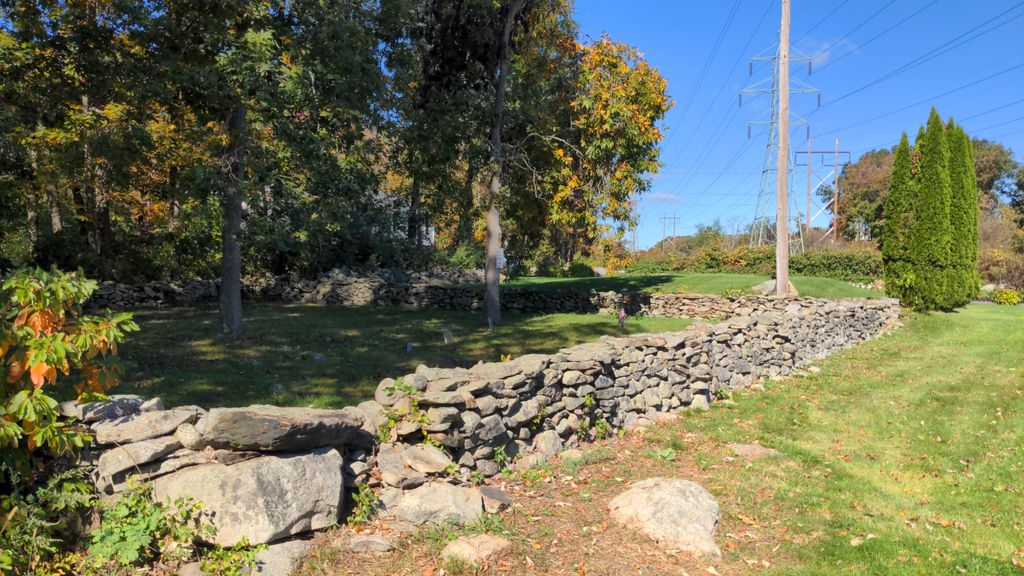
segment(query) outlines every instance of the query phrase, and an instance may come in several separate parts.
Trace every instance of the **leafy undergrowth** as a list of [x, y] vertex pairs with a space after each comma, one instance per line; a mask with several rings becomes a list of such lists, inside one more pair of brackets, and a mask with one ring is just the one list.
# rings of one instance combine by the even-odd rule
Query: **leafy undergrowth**
[[[474, 365], [477, 361], [498, 361], [505, 355], [517, 356], [529, 353], [553, 353], [566, 346], [620, 334], [616, 318], [610, 315], [554, 314], [546, 315], [504, 314], [504, 324], [492, 335], [483, 323], [481, 313], [434, 310], [404, 310], [389, 308], [343, 308], [330, 306], [247, 304], [245, 310], [245, 336], [237, 341], [217, 336], [217, 310], [205, 309], [141, 310], [134, 316], [143, 329], [121, 348], [130, 369], [125, 371], [125, 383], [116, 391], [162, 397], [167, 405], [197, 404], [206, 407], [247, 405], [253, 403], [329, 407], [355, 404], [371, 398], [380, 379], [411, 373], [420, 364], [445, 367]], [[689, 326], [691, 320], [668, 318], [628, 318], [626, 333], [677, 331]], [[451, 331], [455, 343], [445, 344], [442, 331]]]
[[[823, 361], [819, 373], [767, 384], [767, 391], [747, 391], [705, 413], [687, 414], [676, 422], [641, 433], [631, 433], [587, 447], [582, 460], [561, 462], [508, 479], [496, 478], [512, 494], [516, 505], [497, 520], [462, 530], [498, 532], [513, 540], [513, 551], [478, 572], [490, 574], [639, 575], [677, 574], [898, 575], [970, 574], [1019, 576], [1024, 570], [1024, 444], [1024, 317], [1018, 309], [974, 305], [958, 313], [912, 317], [903, 329]], [[718, 499], [723, 513], [715, 536], [725, 557], [714, 563], [659, 550], [652, 542], [609, 521], [606, 503], [634, 481], [654, 476], [689, 478], [702, 484]], [[307, 576], [334, 574], [414, 575], [473, 574], [472, 568], [447, 566], [437, 557], [444, 543], [458, 533], [453, 529], [426, 529], [405, 538], [397, 551], [381, 556], [351, 553], [340, 543], [347, 528], [322, 536], [300, 574]], [[757, 443], [777, 449], [781, 455], [749, 461], [737, 457], [725, 446], [729, 442]]]

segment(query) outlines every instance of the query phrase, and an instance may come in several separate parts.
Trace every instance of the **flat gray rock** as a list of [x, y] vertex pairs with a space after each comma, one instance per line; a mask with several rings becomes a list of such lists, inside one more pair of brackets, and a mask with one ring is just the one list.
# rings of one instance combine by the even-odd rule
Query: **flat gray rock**
[[495, 514], [512, 505], [512, 499], [505, 491], [499, 488], [491, 486], [479, 486], [478, 490], [482, 498], [484, 509], [487, 513]]
[[686, 480], [659, 478], [651, 478], [636, 483], [628, 490], [611, 501], [609, 507], [612, 518], [623, 525], [636, 530], [656, 541], [662, 549], [688, 552], [714, 559], [722, 557], [720, 551], [713, 538], [714, 531], [719, 519], [719, 506], [713, 497], [700, 485]]
[[229, 466], [217, 463], [194, 466], [157, 479], [153, 483], [154, 499], [161, 502], [187, 497], [203, 504], [205, 517], [218, 531], [211, 537], [201, 533], [209, 542], [227, 547], [237, 545], [244, 537], [252, 545], [272, 542], [310, 531], [326, 528], [337, 523], [344, 494], [341, 456], [335, 449], [319, 449], [310, 453], [287, 455], [268, 455]]
[[111, 395], [108, 400], [84, 403], [76, 401], [68, 401], [60, 403], [60, 411], [63, 416], [76, 419], [84, 423], [91, 423], [103, 420], [111, 420], [131, 416], [138, 413], [145, 402], [141, 396], [135, 395]]
[[476, 489], [459, 487], [440, 481], [435, 481], [403, 493], [394, 510], [395, 517], [416, 525], [429, 524], [440, 524], [446, 522], [466, 523], [478, 519], [483, 513], [482, 498]]
[[112, 477], [121, 472], [139, 467], [173, 452], [181, 447], [181, 443], [173, 436], [168, 436], [119, 446], [101, 454], [98, 461], [97, 472], [102, 482], [109, 482]]
[[256, 568], [255, 573], [264, 576], [289, 576], [298, 568], [311, 546], [311, 542], [307, 540], [292, 540], [271, 544], [256, 554]]
[[753, 460], [766, 457], [776, 456], [780, 454], [777, 450], [765, 447], [758, 444], [747, 444], [731, 443], [726, 446], [740, 457], [749, 460]]
[[198, 412], [188, 409], [175, 409], [164, 411], [149, 412], [110, 421], [104, 421], [94, 427], [96, 442], [100, 444], [126, 444], [168, 435], [174, 432], [176, 428], [182, 424], [195, 421]]
[[352, 552], [361, 553], [381, 553], [388, 552], [394, 549], [395, 545], [395, 539], [384, 536], [372, 534], [355, 534], [349, 538], [348, 545]]
[[426, 444], [417, 444], [406, 448], [402, 451], [401, 455], [403, 463], [410, 468], [418, 472], [425, 474], [437, 474], [444, 471], [453, 464], [451, 458], [434, 446]]
[[326, 410], [307, 408], [288, 408], [265, 405], [254, 405], [244, 408], [215, 408], [205, 417], [201, 431], [204, 444], [218, 448], [228, 448], [244, 450], [281, 451], [298, 451], [330, 446], [338, 446], [355, 443], [366, 432], [362, 430], [363, 420], [352, 410]]

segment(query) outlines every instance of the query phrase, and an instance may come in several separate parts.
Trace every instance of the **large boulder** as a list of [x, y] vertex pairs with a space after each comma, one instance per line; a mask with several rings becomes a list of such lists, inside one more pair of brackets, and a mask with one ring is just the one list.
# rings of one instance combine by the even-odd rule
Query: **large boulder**
[[637, 483], [608, 503], [612, 518], [625, 526], [635, 529], [656, 541], [663, 549], [684, 551], [714, 559], [720, 558], [720, 551], [713, 538], [713, 534], [719, 519], [719, 506], [715, 499], [702, 486], [690, 481], [677, 479], [651, 478]]
[[409, 491], [404, 492], [394, 511], [395, 516], [414, 525], [430, 524], [441, 524], [447, 522], [465, 523], [478, 519], [483, 513], [483, 503], [479, 491], [469, 488], [457, 487], [442, 481], [434, 481]]
[[229, 466], [213, 463], [190, 467], [153, 481], [154, 498], [162, 502], [187, 497], [203, 504], [206, 520], [216, 528], [216, 534], [207, 538], [210, 543], [233, 547], [245, 537], [251, 545], [267, 543], [305, 532], [329, 527], [338, 521], [344, 493], [341, 456], [336, 450], [324, 448], [306, 454], [268, 455]]
[[356, 410], [328, 410], [296, 407], [290, 408], [265, 405], [254, 405], [244, 408], [214, 408], [203, 420], [199, 429], [204, 444], [218, 448], [227, 448], [243, 450], [284, 451], [300, 451], [323, 447], [365, 443], [370, 440], [369, 434], [362, 429], [363, 419]]

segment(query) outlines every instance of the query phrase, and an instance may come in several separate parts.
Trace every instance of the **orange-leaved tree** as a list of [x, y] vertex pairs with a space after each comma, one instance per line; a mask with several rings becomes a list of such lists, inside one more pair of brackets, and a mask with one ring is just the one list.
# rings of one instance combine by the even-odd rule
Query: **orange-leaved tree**
[[53, 455], [69, 454], [83, 447], [89, 439], [81, 429], [60, 419], [58, 397], [100, 398], [118, 382], [119, 370], [115, 360], [118, 345], [127, 333], [138, 329], [130, 313], [106, 313], [101, 316], [83, 314], [82, 306], [96, 288], [96, 282], [87, 279], [79, 272], [46, 271], [37, 268], [16, 271], [0, 285], [0, 463], [8, 470], [23, 468], [34, 452], [42, 449]]

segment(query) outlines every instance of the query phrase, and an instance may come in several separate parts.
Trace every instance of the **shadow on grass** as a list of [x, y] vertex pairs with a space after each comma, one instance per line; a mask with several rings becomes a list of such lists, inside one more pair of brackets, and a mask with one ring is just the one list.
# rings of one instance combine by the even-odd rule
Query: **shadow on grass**
[[[315, 306], [247, 304], [244, 337], [234, 340], [217, 336], [216, 309], [181, 309], [138, 312], [141, 329], [122, 349], [127, 368], [125, 382], [117, 391], [162, 397], [168, 405], [196, 404], [206, 407], [268, 403], [289, 405], [342, 406], [370, 399], [381, 378], [410, 374], [420, 364], [445, 367], [470, 366], [478, 361], [498, 361], [504, 354], [551, 353], [570, 345], [620, 333], [612, 316], [555, 314], [549, 315], [505, 314], [505, 322], [493, 335], [483, 326], [479, 313], [435, 310], [400, 310], [388, 308], [346, 308]], [[626, 333], [679, 330], [690, 323], [684, 319], [629, 319]], [[442, 332], [450, 329], [456, 341], [445, 345]]]

